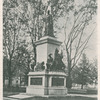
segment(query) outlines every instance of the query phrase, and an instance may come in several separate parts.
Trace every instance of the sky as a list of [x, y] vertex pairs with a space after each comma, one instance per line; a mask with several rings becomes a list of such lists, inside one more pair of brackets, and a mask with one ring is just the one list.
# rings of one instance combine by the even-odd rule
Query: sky
[[[92, 60], [96, 58], [97, 58], [97, 41], [98, 43], [97, 38], [97, 28], [95, 28], [95, 30], [90, 39], [88, 43], [87, 48], [85, 51], [86, 54], [89, 59]], [[63, 42], [65, 37], [63, 33], [63, 30], [61, 30], [59, 35], [57, 37], [59, 38], [57, 39]], [[90, 33], [91, 31], [94, 27], [92, 26], [90, 26], [87, 31], [86, 34]], [[64, 21], [60, 20], [59, 19], [59, 23], [62, 23]], [[67, 29], [67, 33], [69, 31], [70, 33], [69, 29]]]
[[[95, 27], [96, 24], [90, 24], [85, 33], [86, 33], [86, 36], [91, 33], [94, 28], [95, 28], [95, 29], [88, 43], [87, 48], [84, 53], [86, 53], [88, 59], [89, 57], [89, 61], [90, 59], [91, 61], [96, 58], [97, 60], [97, 41], [98, 43], [97, 38], [97, 27]], [[57, 39], [63, 42], [65, 38], [64, 34], [64, 30], [61, 30], [57, 32], [59, 33], [57, 37], [59, 38]], [[73, 22], [73, 20], [70, 21], [70, 23], [68, 19], [67, 29], [66, 27], [66, 33], [69, 33], [71, 28], [71, 26]], [[58, 26], [63, 26], [64, 22], [65, 24], [65, 19], [61, 18], [63, 19], [59, 19], [58, 22]], [[97, 19], [96, 16], [93, 20], [93, 22], [96, 22], [97, 24]], [[72, 16], [71, 14], [70, 17]], [[84, 39], [86, 38], [85, 36]]]

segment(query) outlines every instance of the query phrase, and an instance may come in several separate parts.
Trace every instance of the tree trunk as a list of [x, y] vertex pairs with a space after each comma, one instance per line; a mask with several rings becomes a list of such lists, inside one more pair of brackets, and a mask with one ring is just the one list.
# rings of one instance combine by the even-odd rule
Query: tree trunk
[[3, 85], [5, 88], [5, 75], [3, 75]]
[[66, 85], [66, 87], [70, 89], [71, 89], [72, 85], [71, 72], [71, 66], [69, 64], [68, 69], [68, 76], [66, 82], [67, 80]]
[[11, 66], [11, 58], [8, 65], [8, 75], [9, 79], [8, 83], [8, 87], [11, 87], [12, 83], [12, 79]]
[[12, 82], [12, 78], [10, 74], [9, 77], [8, 87], [11, 87]]
[[36, 46], [34, 46], [34, 59], [36, 65]]
[[81, 84], [81, 88], [82, 90], [84, 85], [82, 84]]

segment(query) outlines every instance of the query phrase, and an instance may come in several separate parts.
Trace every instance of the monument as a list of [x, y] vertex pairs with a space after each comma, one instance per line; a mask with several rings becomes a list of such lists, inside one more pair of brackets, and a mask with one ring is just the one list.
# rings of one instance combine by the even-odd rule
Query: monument
[[[64, 65], [62, 63], [62, 59], [58, 53], [59, 46], [61, 45], [61, 42], [59, 41], [54, 37], [53, 30], [52, 16], [49, 12], [48, 10], [48, 15], [46, 20], [45, 31], [45, 35], [39, 40], [35, 42], [36, 46], [37, 56], [37, 63], [35, 68], [34, 71], [30, 72], [29, 71], [28, 78], [28, 85], [26, 89], [26, 93], [28, 94], [39, 95], [65, 95], [67, 94], [66, 81], [66, 75], [64, 71]], [[58, 67], [59, 65], [59, 69]]]

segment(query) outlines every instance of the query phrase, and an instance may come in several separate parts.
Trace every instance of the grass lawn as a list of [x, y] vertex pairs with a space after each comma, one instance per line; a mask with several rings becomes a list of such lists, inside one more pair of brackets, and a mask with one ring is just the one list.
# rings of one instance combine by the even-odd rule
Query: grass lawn
[[[25, 99], [20, 99], [23, 100], [97, 100], [96, 96], [95, 98], [91, 97], [89, 97], [81, 96], [77, 94], [76, 96], [72, 95], [69, 95], [65, 97], [44, 97], [36, 96], [31, 98]], [[3, 97], [7, 97], [12, 95], [16, 95], [20, 93], [24, 93], [27, 91], [25, 89], [21, 89], [19, 90], [18, 88], [17, 92], [15, 88], [13, 88], [10, 92], [8, 88], [8, 91], [7, 89], [3, 91]], [[87, 95], [89, 94], [84, 94]], [[13, 90], [13, 91], [12, 92], [12, 90]], [[71, 92], [71, 94], [72, 94], [72, 93]], [[75, 92], [75, 94], [76, 94], [76, 93]], [[91, 93], [91, 95], [92, 95], [92, 94]], [[5, 99], [4, 98], [4, 100], [5, 100]]]
[[10, 88], [3, 88], [3, 97], [8, 97], [6, 96], [15, 95], [21, 93], [25, 93], [26, 92], [26, 88], [20, 88], [12, 87]]
[[85, 97], [77, 97], [79, 96], [75, 97], [67, 96], [69, 97], [36, 97], [25, 99], [21, 99], [24, 100], [97, 100], [97, 98], [93, 98]]
[[[75, 97], [67, 96], [69, 97], [35, 97], [24, 99], [17, 99], [20, 100], [97, 100], [97, 98], [84, 97], [77, 96]], [[5, 100], [4, 98], [3, 100]], [[13, 100], [12, 98], [11, 100]], [[9, 100], [10, 100], [10, 99], [9, 98]]]
[[3, 97], [11, 96], [12, 95], [16, 95], [20, 93], [21, 92], [3, 92]]
[[[58, 96], [54, 97], [43, 97], [37, 96], [29, 98], [23, 99], [19, 99], [22, 100], [97, 100], [96, 96], [95, 98], [90, 97], [78, 96], [69, 96], [69, 95], [65, 97], [56, 97]], [[4, 92], [3, 96], [4, 94], [4, 97], [6, 97], [12, 95], [16, 95], [20, 93], [21, 92]], [[4, 100], [5, 100], [6, 99], [4, 99]]]

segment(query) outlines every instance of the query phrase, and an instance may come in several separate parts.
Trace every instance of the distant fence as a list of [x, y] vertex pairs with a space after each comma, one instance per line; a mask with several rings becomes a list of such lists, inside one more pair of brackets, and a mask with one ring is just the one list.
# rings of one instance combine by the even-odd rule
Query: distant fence
[[4, 87], [3, 90], [3, 91], [10, 92], [26, 92], [26, 87], [12, 87], [8, 88]]
[[69, 89], [68, 92], [70, 94], [97, 94], [97, 89]]

